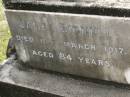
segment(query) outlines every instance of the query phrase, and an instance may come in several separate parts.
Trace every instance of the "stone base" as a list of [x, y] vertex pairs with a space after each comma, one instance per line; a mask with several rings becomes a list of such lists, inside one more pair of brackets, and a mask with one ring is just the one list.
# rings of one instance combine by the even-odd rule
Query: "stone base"
[[[75, 77], [70, 75], [66, 75], [48, 71], [42, 71], [42, 72], [38, 70], [30, 69], [23, 67], [16, 61], [11, 61], [13, 62], [5, 62], [5, 64], [0, 67], [0, 97], [43, 97], [57, 97], [61, 96], [72, 97], [129, 97], [130, 95], [130, 86], [126, 85], [122, 85], [114, 83], [101, 81], [102, 80], [98, 80], [83, 78]], [[58, 95], [60, 96], [55, 96]]]
[[37, 90], [25, 87], [18, 86], [17, 84], [15, 85], [13, 85], [9, 83], [0, 82], [0, 97], [60, 97], [62, 96], [58, 96], [51, 94], [39, 91], [37, 91]]

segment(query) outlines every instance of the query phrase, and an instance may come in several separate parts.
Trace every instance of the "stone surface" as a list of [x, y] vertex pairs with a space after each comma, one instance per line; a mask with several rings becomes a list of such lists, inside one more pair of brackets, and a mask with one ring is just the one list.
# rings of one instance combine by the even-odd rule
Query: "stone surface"
[[130, 39], [129, 37], [130, 35], [129, 30], [130, 32], [130, 18], [122, 17], [101, 16], [95, 15], [71, 14], [63, 13], [47, 12], [33, 11], [11, 10], [6, 10], [6, 14], [8, 21], [13, 37], [16, 42], [16, 47], [18, 55], [18, 59], [22, 61], [25, 66], [32, 66], [32, 67], [44, 70], [45, 69], [59, 72], [72, 74], [85, 77], [89, 77], [107, 80], [113, 81], [121, 83], [130, 83], [130, 74], [129, 70], [130, 66], [130, 47], [129, 43]]
[[114, 97], [129, 97], [130, 93], [130, 87], [126, 85], [120, 85], [115, 83], [105, 82], [100, 80], [86, 79], [78, 77], [74, 77], [69, 75], [65, 75], [57, 73], [46, 71], [41, 71], [33, 69], [26, 68], [20, 64], [15, 60], [11, 62], [13, 63], [7, 62], [0, 68], [0, 96], [5, 97], [37, 97], [59, 97], [54, 95], [48, 96], [48, 94], [55, 94], [60, 96], [71, 97]]
[[71, 6], [75, 6], [88, 7], [98, 7], [113, 8], [128, 9], [130, 9], [130, 1], [128, 0], [4, 0], [7, 1], [9, 4], [9, 2], [14, 3], [29, 3], [38, 5], [39, 4], [54, 5]]
[[39, 91], [35, 89], [32, 89], [28, 87], [24, 87], [24, 85], [22, 86], [20, 86], [16, 84], [12, 84], [5, 82], [0, 81], [0, 97], [62, 97], [57, 95], [56, 95], [43, 92]]

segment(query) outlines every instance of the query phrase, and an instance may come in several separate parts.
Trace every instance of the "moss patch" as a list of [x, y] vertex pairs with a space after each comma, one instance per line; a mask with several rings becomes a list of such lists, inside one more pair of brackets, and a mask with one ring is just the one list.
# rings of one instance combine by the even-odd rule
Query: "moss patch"
[[2, 4], [2, 0], [0, 0], [0, 62], [2, 62], [6, 57], [6, 50], [8, 42], [9, 39], [11, 35], [10, 34], [10, 33], [7, 23], [5, 19], [4, 13], [4, 9]]

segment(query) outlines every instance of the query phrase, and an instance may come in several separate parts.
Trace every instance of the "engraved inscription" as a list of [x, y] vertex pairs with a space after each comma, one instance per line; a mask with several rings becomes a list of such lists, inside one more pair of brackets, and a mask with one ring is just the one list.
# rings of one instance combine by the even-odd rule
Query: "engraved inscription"
[[88, 27], [90, 26], [81, 25], [75, 24], [66, 24], [60, 23], [60, 31], [66, 33], [66, 32], [69, 33], [78, 33], [91, 37], [96, 34], [96, 33], [98, 29], [96, 27], [92, 26]]
[[83, 63], [81, 64], [85, 63], [89, 65], [94, 64], [92, 65], [99, 66], [109, 66], [107, 67], [111, 66], [111, 63], [108, 61], [100, 59], [89, 58], [83, 57], [78, 57], [78, 61], [79, 59], [80, 63]]
[[33, 37], [29, 36], [24, 36], [26, 35], [20, 36], [22, 35], [16, 35], [15, 37], [17, 41], [28, 42], [32, 43], [34, 41]]
[[33, 55], [38, 56], [44, 57], [47, 58], [54, 58], [54, 54], [50, 52], [40, 51], [32, 50]]
[[[71, 54], [67, 54], [62, 52], [60, 52], [56, 55], [58, 55], [59, 61], [67, 61], [71, 63], [71, 62], [76, 61], [77, 61], [81, 64], [87, 64], [89, 66], [107, 66], [108, 67], [112, 65], [112, 63], [110, 61], [106, 60], [98, 59], [94, 58], [80, 57], [76, 56], [78, 57], [74, 59]], [[37, 56], [45, 58], [49, 58], [53, 59], [57, 56], [52, 52], [43, 51], [37, 50], [32, 50], [32, 53], [34, 57]]]
[[95, 51], [96, 50], [96, 46], [97, 45], [88, 43], [84, 44], [72, 42], [64, 42], [64, 46], [70, 48], [80, 49], [83, 50], [83, 49], [88, 50]]

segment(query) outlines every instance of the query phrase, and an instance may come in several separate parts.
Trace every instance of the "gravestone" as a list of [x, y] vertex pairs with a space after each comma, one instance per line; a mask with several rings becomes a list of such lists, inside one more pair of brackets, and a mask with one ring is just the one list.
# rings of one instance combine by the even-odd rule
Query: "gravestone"
[[74, 0], [69, 2], [66, 0], [55, 0], [57, 1], [49, 0], [50, 1], [44, 0], [7, 0], [5, 4], [6, 10], [5, 10], [7, 18], [13, 38], [15, 41], [16, 50], [18, 55], [18, 59], [26, 66], [31, 66], [31, 67], [43, 70], [49, 70], [69, 74], [105, 80], [128, 84], [130, 83], [130, 47], [129, 43], [130, 39], [130, 20], [129, 16], [130, 6], [129, 2], [126, 0], [121, 1], [111, 0], [112, 1], [104, 0], [106, 1], [98, 0], [95, 1], [91, 0]]
[[4, 0], [6, 17], [12, 34], [12, 38], [9, 44], [10, 51], [6, 54], [10, 57], [0, 65], [0, 96], [5, 97], [29, 97], [36, 97], [34, 96], [43, 97], [62, 97], [60, 96], [71, 97], [129, 97], [130, 93], [130, 60], [129, 62], [130, 54], [130, 43], [129, 45], [130, 37], [130, 4], [129, 0]]

